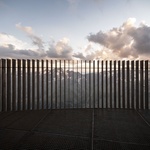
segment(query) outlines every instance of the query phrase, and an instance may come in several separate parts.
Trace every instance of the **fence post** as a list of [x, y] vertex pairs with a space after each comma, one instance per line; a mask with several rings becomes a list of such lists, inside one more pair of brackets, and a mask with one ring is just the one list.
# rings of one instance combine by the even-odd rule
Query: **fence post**
[[82, 90], [82, 59], [81, 61], [81, 108], [83, 108], [83, 103]]
[[70, 60], [68, 60], [68, 108], [70, 108]]
[[2, 110], [2, 59], [0, 59], [0, 113]]
[[99, 109], [99, 91], [100, 93], [99, 88], [99, 59], [97, 62], [97, 81], [98, 79], [97, 84], [98, 84], [97, 88], [98, 86], [97, 92], [98, 96], [97, 94], [98, 107]]
[[105, 63], [107, 64], [105, 64], [106, 66], [105, 65], [106, 69], [105, 67], [106, 77], [106, 84], [105, 82], [106, 86], [106, 108], [108, 108], [108, 64], [107, 59]]
[[139, 109], [139, 61], [137, 59], [136, 64], [136, 109]]
[[57, 60], [55, 60], [55, 109], [57, 109]]
[[149, 109], [149, 95], [148, 91], [149, 93], [148, 84], [148, 61], [149, 60], [145, 61], [145, 108], [148, 109]]
[[23, 65], [23, 69], [22, 80], [22, 86], [23, 100], [23, 110], [26, 110], [26, 60], [22, 60]]
[[86, 88], [87, 84], [86, 81], [87, 81], [86, 68], [86, 59], [85, 62], [85, 108], [88, 108], [86, 107], [87, 101], [86, 91], [87, 87]]
[[14, 110], [15, 112], [16, 108], [16, 60], [12, 59], [12, 110]]
[[39, 111], [40, 107], [40, 93], [39, 89], [40, 85], [39, 87], [40, 83], [39, 85], [40, 82], [39, 77], [39, 60], [37, 60], [37, 108]]
[[53, 60], [51, 60], [51, 109], [53, 109]]
[[74, 99], [75, 95], [74, 90], [74, 86], [75, 82], [74, 77], [74, 59], [73, 61], [73, 108], [75, 108]]
[[91, 61], [89, 61], [89, 108], [91, 108]]
[[66, 64], [65, 63], [65, 59], [64, 61], [64, 108], [66, 108], [66, 79], [65, 68], [66, 70], [65, 66]]
[[22, 109], [21, 105], [22, 106], [21, 102], [22, 104], [21, 95], [21, 60], [18, 60], [18, 109], [16, 109], [20, 111]]
[[36, 109], [35, 108], [35, 60], [32, 60], [32, 110]]
[[93, 61], [93, 108], [95, 108], [95, 61]]
[[143, 92], [144, 88], [143, 83], [143, 61], [144, 60], [140, 61], [140, 108], [143, 109], [144, 109], [143, 100]]
[[133, 110], [135, 106], [134, 105], [134, 61], [131, 61], [131, 107]]
[[114, 108], [116, 108], [116, 61], [114, 61]]
[[110, 108], [112, 108], [112, 102], [113, 104], [112, 99], [112, 61], [108, 62], [110, 63], [110, 69], [109, 67], [110, 71]]
[[101, 68], [102, 68], [101, 72], [102, 76], [101, 74], [102, 80], [101, 78], [102, 83], [101, 88], [102, 86], [102, 98], [101, 96], [102, 100], [102, 108], [104, 108], [104, 96], [103, 98], [104, 94], [103, 95], [104, 91], [104, 86], [103, 88], [104, 84], [103, 78], [104, 80], [103, 71], [103, 66], [104, 62], [102, 60], [101, 64]]
[[6, 60], [4, 59], [2, 59], [2, 111], [7, 111], [7, 99], [6, 94], [7, 96], [7, 92], [6, 89], [7, 91], [6, 87], [7, 89], [6, 83], [7, 85], [6, 80]]
[[30, 66], [31, 68], [30, 64], [30, 60], [27, 60], [27, 70], [28, 82], [27, 81], [28, 87], [27, 85], [28, 89], [28, 97], [27, 110], [30, 110], [30, 99], [31, 101], [30, 94], [31, 96], [30, 91], [31, 93], [30, 89], [31, 91], [30, 85], [31, 87], [30, 80], [31, 82], [30, 75]]
[[41, 88], [42, 92], [42, 109], [44, 109], [44, 60], [41, 60], [41, 70], [42, 68], [41, 77], [42, 75], [41, 79], [42, 83], [41, 81], [42, 86], [41, 84], [42, 90]]
[[122, 100], [123, 108], [125, 108], [125, 61], [122, 61]]
[[11, 111], [11, 102], [12, 104], [11, 99], [11, 60], [9, 59], [7, 59], [7, 111]]
[[48, 79], [48, 60], [46, 60], [46, 109], [48, 109], [48, 96], [49, 92]]
[[128, 110], [130, 107], [129, 103], [130, 105], [130, 65], [129, 67], [130, 63], [131, 62], [127, 61], [127, 106]]
[[120, 104], [121, 98], [121, 92], [120, 94], [121, 89], [119, 88], [121, 88], [120, 81], [120, 61], [118, 61], [118, 108], [121, 108], [121, 102]]
[[60, 100], [60, 104], [59, 108], [61, 109], [61, 60], [59, 61], [60, 69], [60, 97], [59, 95]]

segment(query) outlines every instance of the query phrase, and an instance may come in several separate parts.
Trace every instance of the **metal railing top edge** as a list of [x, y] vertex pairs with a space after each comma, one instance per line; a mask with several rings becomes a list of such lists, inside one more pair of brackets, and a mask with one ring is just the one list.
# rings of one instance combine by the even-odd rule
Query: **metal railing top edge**
[[77, 62], [84, 61], [126, 61], [124, 62], [129, 61], [135, 61], [133, 62], [140, 61], [150, 61], [149, 59], [135, 59], [137, 60], [133, 59], [135, 60], [131, 59], [125, 59], [127, 60], [121, 59], [98, 59], [94, 60], [88, 59], [79, 60], [71, 59], [31, 59], [33, 58], [29, 59], [16, 59], [18, 58], [15, 59], [11, 58], [13, 59], [9, 58], [0, 58], [0, 60], [24, 60], [29, 61], [27, 60], [32, 61], [32, 60], [37, 61], [52, 61], [50, 60], [55, 61], [65, 61], [63, 60], [68, 61], [79, 61]]

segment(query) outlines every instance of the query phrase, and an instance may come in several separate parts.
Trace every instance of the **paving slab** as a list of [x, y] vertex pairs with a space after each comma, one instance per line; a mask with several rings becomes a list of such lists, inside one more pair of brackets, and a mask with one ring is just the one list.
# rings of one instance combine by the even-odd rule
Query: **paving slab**
[[15, 149], [16, 146], [27, 133], [26, 131], [12, 130], [2, 129], [4, 130], [0, 130], [0, 150], [8, 150]]
[[25, 111], [21, 113], [24, 113], [24, 115], [23, 115], [18, 119], [14, 122], [13, 122], [7, 126], [7, 128], [12, 129], [26, 130], [29, 131], [33, 129], [39, 122], [42, 118], [46, 116], [46, 114], [50, 111], [46, 110], [42, 110], [38, 111]]
[[[81, 149], [86, 150], [90, 149], [97, 150], [111, 150], [115, 149], [120, 150], [146, 150], [150, 149], [150, 135], [149, 116], [150, 110], [142, 111], [118, 109], [66, 109], [62, 110], [43, 110], [29, 111], [7, 112], [0, 113], [0, 150], [11, 149], [52, 149], [50, 150], [59, 149], [71, 149], [76, 150]], [[147, 122], [144, 121], [147, 120]]]
[[90, 139], [86, 138], [72, 137], [68, 136], [54, 135], [46, 133], [36, 132], [32, 132], [32, 133], [26, 136], [20, 143], [16, 148], [17, 149], [41, 149], [46, 150], [44, 149], [51, 150], [90, 150]]
[[150, 110], [138, 110], [138, 112], [143, 116], [141, 117], [145, 117], [144, 118], [150, 125]]
[[46, 117], [35, 129], [35, 131], [46, 132], [56, 134], [69, 135], [76, 136], [91, 137], [91, 130], [92, 114], [92, 110], [88, 109], [90, 110], [79, 109], [77, 110], [52, 110]]
[[137, 144], [141, 144], [148, 145], [150, 146], [150, 128], [143, 120], [138, 114], [135, 110], [106, 110], [98, 109], [100, 110], [95, 110], [94, 137], [97, 139], [108, 140], [122, 142]]

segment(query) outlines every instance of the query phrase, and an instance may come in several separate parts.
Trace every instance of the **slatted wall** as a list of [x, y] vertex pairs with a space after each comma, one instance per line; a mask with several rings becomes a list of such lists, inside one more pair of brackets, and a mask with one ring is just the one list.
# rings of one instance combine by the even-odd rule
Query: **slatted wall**
[[112, 108], [135, 109], [150, 109], [150, 63], [148, 60], [126, 61], [92, 61], [87, 60], [83, 61], [63, 60], [30, 60], [0, 59], [0, 111], [11, 111], [28, 110], [51, 109], [95, 108]]

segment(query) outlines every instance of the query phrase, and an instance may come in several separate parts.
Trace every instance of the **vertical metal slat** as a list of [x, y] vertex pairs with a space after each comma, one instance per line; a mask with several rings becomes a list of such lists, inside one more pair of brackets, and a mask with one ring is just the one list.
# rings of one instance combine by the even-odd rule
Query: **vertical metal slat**
[[148, 90], [149, 92], [148, 85], [148, 61], [149, 60], [145, 61], [145, 109], [149, 109], [149, 105], [148, 107], [149, 103], [149, 98], [148, 93], [149, 95]]
[[77, 61], [77, 109], [78, 107], [78, 59]]
[[140, 61], [140, 108], [143, 109], [144, 109], [143, 100], [143, 92], [144, 88], [143, 81], [143, 61]]
[[82, 104], [83, 106], [83, 102], [82, 91], [82, 59], [81, 62], [81, 108], [83, 108]]
[[15, 111], [16, 111], [16, 60], [14, 59], [12, 59], [12, 110]]
[[61, 73], [62, 69], [61, 68], [61, 60], [59, 61], [60, 65], [60, 107], [59, 107], [61, 110], [61, 78], [62, 74]]
[[48, 76], [49, 78], [48, 73], [49, 73], [48, 70], [48, 60], [46, 60], [46, 109], [48, 109], [48, 103], [49, 95], [48, 97], [49, 93], [49, 89], [48, 82], [49, 81]]
[[118, 108], [121, 108], [121, 92], [120, 94], [121, 89], [119, 88], [121, 88], [120, 81], [120, 61], [118, 61]]
[[73, 109], [74, 107], [74, 97], [75, 93], [74, 88], [74, 59], [73, 62]]
[[129, 71], [130, 67], [129, 69], [130, 65], [129, 67], [130, 63], [131, 62], [127, 61], [127, 107], [129, 110], [130, 106], [130, 69]]
[[7, 86], [6, 85], [6, 60], [4, 59], [2, 59], [2, 111], [7, 111], [7, 99], [6, 94], [7, 96], [6, 90]]
[[102, 84], [101, 86], [102, 90], [102, 98], [101, 96], [102, 102], [102, 108], [104, 108], [104, 93], [103, 95], [104, 91], [104, 80], [103, 82], [104, 77], [103, 72], [103, 68], [104, 62], [102, 60], [101, 65], [102, 72], [101, 70], [101, 72], [102, 76], [101, 74], [102, 80], [101, 78]]
[[97, 84], [97, 97], [98, 109], [99, 107], [99, 100], [100, 96], [99, 92], [100, 94], [99, 87], [99, 59], [97, 62], [97, 81], [98, 79]]
[[105, 70], [106, 74], [106, 84], [105, 82], [106, 86], [106, 108], [108, 108], [108, 62], [106, 60], [105, 64], [106, 66]]
[[30, 97], [31, 93], [30, 95], [31, 90], [30, 92], [31, 88], [30, 87], [31, 78], [30, 80], [30, 66], [31, 68], [30, 64], [30, 60], [27, 60], [27, 72], [28, 80], [28, 84], [27, 82], [28, 86], [27, 85], [28, 89], [28, 99], [27, 110], [30, 110], [30, 99], [31, 101]]
[[113, 104], [112, 99], [112, 61], [110, 61], [110, 107], [111, 109]]
[[9, 59], [7, 59], [7, 111], [11, 111], [11, 60]]
[[23, 69], [22, 72], [23, 70], [22, 79], [22, 86], [23, 100], [23, 110], [26, 110], [26, 60], [22, 60], [23, 65]]
[[57, 109], [57, 60], [55, 60], [55, 109]]
[[21, 110], [21, 60], [18, 60], [18, 110]]
[[53, 109], [53, 60], [51, 60], [51, 109]]
[[134, 109], [134, 61], [131, 61], [131, 108]]
[[139, 61], [136, 61], [136, 109], [139, 109]]
[[37, 108], [39, 111], [40, 107], [40, 93], [39, 86], [40, 88], [39, 83], [40, 83], [39, 76], [39, 60], [37, 60]]
[[91, 61], [89, 61], [89, 108], [91, 108]]
[[114, 108], [118, 108], [116, 106], [116, 97], [117, 99], [116, 94], [116, 61], [114, 61]]
[[70, 60], [68, 60], [68, 108], [70, 108]]
[[42, 60], [41, 62], [42, 64], [41, 65], [42, 69], [41, 67], [42, 71], [42, 74], [41, 72], [42, 76], [42, 84], [41, 82], [42, 86], [41, 84], [42, 90], [42, 109], [44, 109], [44, 103], [45, 105], [44, 100], [44, 60]]
[[95, 100], [95, 92], [96, 94], [95, 89], [95, 61], [93, 61], [93, 108], [97, 107], [94, 105], [96, 105]]
[[35, 60], [32, 60], [32, 110], [36, 109], [35, 108]]
[[125, 107], [125, 61], [122, 61], [122, 105], [124, 109]]
[[66, 73], [65, 75], [66, 65], [65, 67], [66, 64], [64, 59], [64, 108], [66, 108]]

